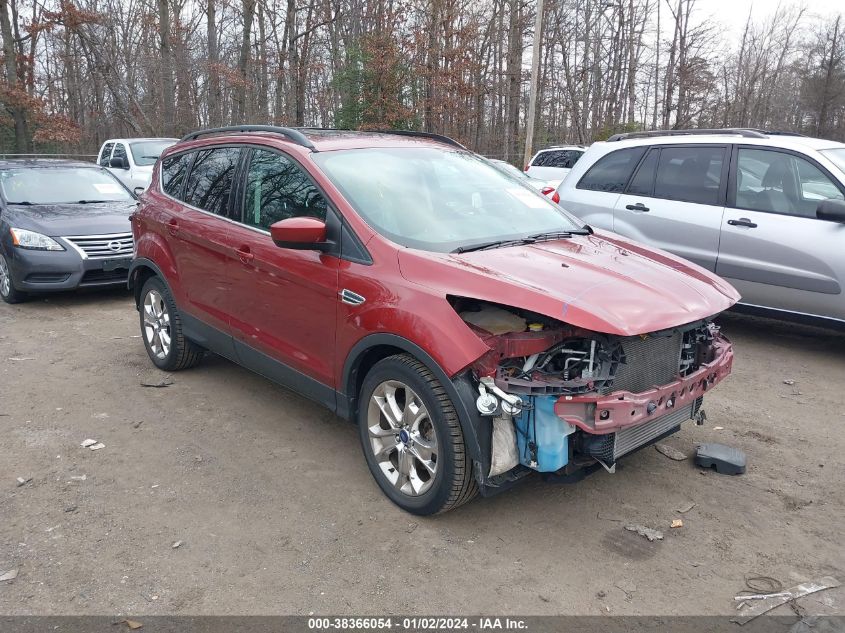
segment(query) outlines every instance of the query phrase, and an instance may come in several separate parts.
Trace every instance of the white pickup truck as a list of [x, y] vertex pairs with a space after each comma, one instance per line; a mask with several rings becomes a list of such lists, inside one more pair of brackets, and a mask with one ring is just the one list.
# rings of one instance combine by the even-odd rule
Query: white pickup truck
[[101, 147], [98, 156], [98, 164], [107, 169], [132, 190], [138, 187], [146, 189], [150, 183], [154, 164], [163, 151], [168, 147], [176, 143], [178, 139], [172, 138], [124, 138], [106, 140]]

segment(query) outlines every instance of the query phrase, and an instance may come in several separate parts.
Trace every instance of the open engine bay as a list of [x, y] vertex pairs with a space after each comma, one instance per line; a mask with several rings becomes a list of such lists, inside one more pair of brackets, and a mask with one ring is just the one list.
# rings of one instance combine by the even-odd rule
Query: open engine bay
[[703, 418], [702, 395], [729, 374], [733, 356], [730, 343], [709, 318], [666, 330], [627, 337], [605, 334], [572, 327], [562, 321], [512, 307], [453, 296], [452, 307], [490, 350], [471, 366], [478, 383], [477, 409], [481, 415], [492, 418], [493, 430], [490, 478], [506, 477], [530, 470], [578, 479], [580, 470], [600, 465], [613, 473], [617, 459], [678, 430], [683, 421]]

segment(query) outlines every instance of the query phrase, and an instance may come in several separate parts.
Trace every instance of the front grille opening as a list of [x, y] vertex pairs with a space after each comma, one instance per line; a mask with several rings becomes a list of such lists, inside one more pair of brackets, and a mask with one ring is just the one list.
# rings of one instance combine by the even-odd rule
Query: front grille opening
[[105, 283], [112, 282], [124, 282], [128, 280], [128, 269], [117, 269], [112, 271], [96, 270], [87, 271], [82, 278], [80, 285]]

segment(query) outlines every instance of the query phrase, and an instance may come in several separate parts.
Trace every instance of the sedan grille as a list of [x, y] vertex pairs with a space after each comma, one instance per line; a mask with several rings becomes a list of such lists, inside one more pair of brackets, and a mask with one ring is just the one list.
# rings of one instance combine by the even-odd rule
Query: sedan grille
[[116, 234], [81, 236], [70, 236], [64, 238], [87, 258], [94, 259], [110, 258], [134, 255], [134, 241], [131, 233]]

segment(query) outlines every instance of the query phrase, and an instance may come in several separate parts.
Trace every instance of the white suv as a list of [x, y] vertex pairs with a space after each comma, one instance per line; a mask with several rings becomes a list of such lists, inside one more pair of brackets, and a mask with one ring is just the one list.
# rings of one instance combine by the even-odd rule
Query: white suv
[[104, 142], [100, 149], [98, 156], [98, 164], [107, 169], [127, 186], [131, 190], [140, 187], [145, 189], [149, 186], [154, 164], [164, 149], [176, 143], [178, 139], [172, 138], [126, 138], [124, 139], [110, 139]]
[[568, 174], [570, 170], [585, 152], [585, 146], [567, 145], [565, 146], [556, 146], [541, 150], [534, 155], [524, 170], [529, 176], [536, 179], [558, 183]]
[[741, 307], [775, 316], [806, 317], [845, 327], [845, 299], [841, 293], [845, 280], [845, 144], [803, 136], [744, 129], [645, 132], [618, 135], [592, 145], [557, 189], [561, 205], [588, 223], [677, 254], [729, 280], [742, 295]]

